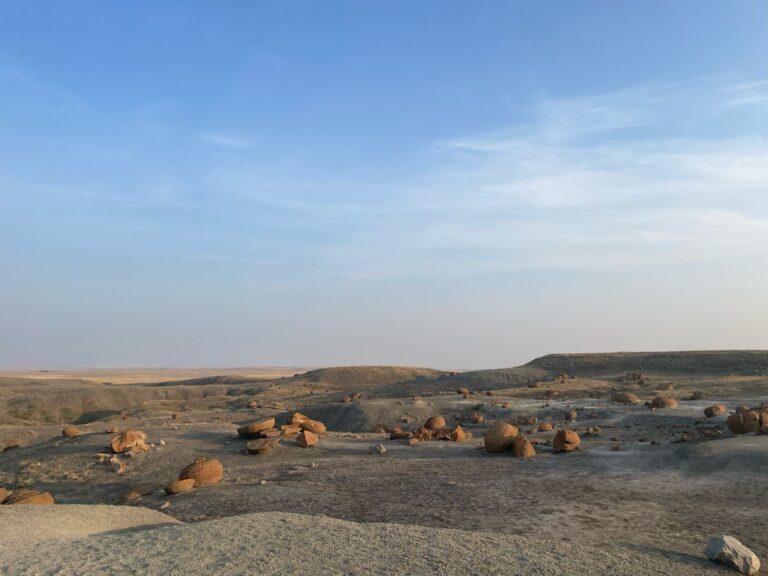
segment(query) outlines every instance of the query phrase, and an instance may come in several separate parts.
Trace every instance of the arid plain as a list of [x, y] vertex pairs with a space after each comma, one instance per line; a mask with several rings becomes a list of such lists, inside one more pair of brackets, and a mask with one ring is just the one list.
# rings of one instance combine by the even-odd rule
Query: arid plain
[[[0, 487], [19, 496], [50, 492], [55, 506], [0, 505], [4, 536], [0, 544], [0, 572], [8, 574], [292, 574], [714, 574], [730, 572], [706, 560], [702, 552], [711, 534], [734, 535], [762, 558], [768, 557], [768, 507], [764, 479], [768, 469], [768, 434], [735, 428], [736, 413], [768, 401], [768, 351], [548, 355], [516, 368], [456, 372], [410, 367], [273, 368], [222, 370], [143, 370], [5, 373], [0, 380]], [[166, 490], [198, 458], [221, 463], [219, 478]], [[509, 422], [516, 437], [495, 454], [488, 451], [488, 430], [501, 430]], [[566, 430], [578, 435], [578, 447], [562, 445]]]

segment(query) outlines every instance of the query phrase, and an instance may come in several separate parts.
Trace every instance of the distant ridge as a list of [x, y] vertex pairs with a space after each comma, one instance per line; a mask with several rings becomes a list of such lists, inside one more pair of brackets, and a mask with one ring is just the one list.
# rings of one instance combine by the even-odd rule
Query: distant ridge
[[523, 366], [539, 368], [552, 373], [563, 372], [568, 374], [583, 375], [614, 374], [629, 372], [709, 373], [743, 375], [768, 374], [768, 350], [736, 350], [716, 351], [639, 352], [551, 354], [537, 358]]

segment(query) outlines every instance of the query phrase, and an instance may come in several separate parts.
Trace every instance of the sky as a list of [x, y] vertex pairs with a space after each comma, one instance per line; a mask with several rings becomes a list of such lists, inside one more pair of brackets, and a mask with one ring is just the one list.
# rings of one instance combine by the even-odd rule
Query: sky
[[768, 3], [758, 0], [464, 1], [442, 0], [248, 2], [244, 1], [0, 0], [0, 368], [303, 366], [355, 364], [405, 364], [457, 369], [513, 366], [553, 352], [768, 348]]

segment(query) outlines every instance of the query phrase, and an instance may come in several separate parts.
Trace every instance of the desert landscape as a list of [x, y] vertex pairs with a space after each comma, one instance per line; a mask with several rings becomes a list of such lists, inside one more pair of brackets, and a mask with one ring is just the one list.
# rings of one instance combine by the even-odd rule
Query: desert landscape
[[308, 571], [325, 574], [716, 574], [730, 571], [707, 560], [703, 551], [711, 535], [732, 535], [763, 559], [768, 552], [768, 505], [762, 480], [768, 469], [768, 351], [725, 351], [547, 355], [515, 368], [463, 371], [384, 366], [255, 369], [16, 372], [0, 376], [0, 518], [7, 529], [0, 546], [0, 571], [5, 574], [290, 574]]

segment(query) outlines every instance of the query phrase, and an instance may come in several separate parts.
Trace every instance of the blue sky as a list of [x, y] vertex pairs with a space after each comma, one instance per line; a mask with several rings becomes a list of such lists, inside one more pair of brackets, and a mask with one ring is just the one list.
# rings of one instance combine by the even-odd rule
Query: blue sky
[[510, 366], [547, 352], [768, 347], [768, 265], [768, 3], [755, 1], [531, 2], [193, 2], [0, 1], [0, 367], [314, 365], [363, 363], [414, 364], [453, 368]]

